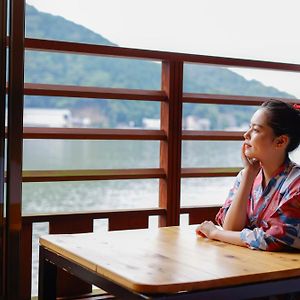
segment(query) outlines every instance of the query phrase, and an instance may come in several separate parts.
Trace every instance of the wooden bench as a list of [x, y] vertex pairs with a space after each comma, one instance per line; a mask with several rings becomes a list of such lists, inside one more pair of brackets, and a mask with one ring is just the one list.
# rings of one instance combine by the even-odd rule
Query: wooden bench
[[166, 227], [152, 230], [146, 229], [119, 231], [103, 233], [69, 234], [49, 235], [40, 237], [39, 287], [39, 299], [55, 299], [56, 293], [55, 281], [57, 268], [62, 268], [87, 282], [96, 285], [120, 299], [244, 299], [296, 292], [300, 292], [300, 253], [281, 253], [257, 251], [220, 242], [197, 237], [195, 233], [195, 225], [185, 227]]

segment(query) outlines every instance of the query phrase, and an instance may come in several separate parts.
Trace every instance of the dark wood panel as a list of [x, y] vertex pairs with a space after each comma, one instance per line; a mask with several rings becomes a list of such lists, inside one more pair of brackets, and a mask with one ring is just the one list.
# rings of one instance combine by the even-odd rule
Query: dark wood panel
[[140, 212], [136, 212], [132, 211], [134, 212], [128, 212], [125, 214], [121, 212], [120, 213], [116, 213], [113, 215], [109, 217], [109, 225], [108, 229], [111, 231], [112, 230], [136, 229], [144, 228], [148, 228], [149, 222], [149, 216], [145, 214], [141, 214]]
[[[72, 215], [67, 216], [69, 217], [57, 218], [54, 222], [50, 220], [49, 227], [49, 233], [52, 234], [75, 233], [93, 232], [93, 220], [85, 216], [81, 217]], [[92, 286], [67, 272], [59, 268], [57, 275], [57, 296], [62, 297], [78, 295], [89, 293], [92, 291]]]
[[63, 216], [57, 216], [57, 218], [53, 222], [52, 219], [49, 223], [49, 232], [50, 234], [54, 234], [67, 233], [65, 234], [74, 233], [79, 233], [92, 232], [93, 230], [93, 220], [90, 216], [86, 215], [86, 216], [82, 215], [82, 216], [74, 214], [69, 214], [62, 217]]
[[206, 206], [208, 207], [182, 207], [180, 211], [182, 213], [188, 213], [189, 215], [189, 224], [199, 224], [206, 220], [208, 220], [215, 221], [215, 217], [218, 212], [220, 208], [220, 206], [210, 206], [212, 207]]

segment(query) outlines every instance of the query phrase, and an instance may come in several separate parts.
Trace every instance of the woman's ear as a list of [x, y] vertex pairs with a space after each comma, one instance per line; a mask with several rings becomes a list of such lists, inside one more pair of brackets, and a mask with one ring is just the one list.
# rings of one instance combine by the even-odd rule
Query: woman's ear
[[279, 148], [285, 147], [286, 148], [288, 144], [290, 139], [289, 138], [287, 135], [282, 135], [276, 138], [276, 146]]

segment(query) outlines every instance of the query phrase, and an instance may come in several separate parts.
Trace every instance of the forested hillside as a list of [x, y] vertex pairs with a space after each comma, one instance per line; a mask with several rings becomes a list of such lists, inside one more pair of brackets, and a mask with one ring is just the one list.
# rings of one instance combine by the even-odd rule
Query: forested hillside
[[[92, 86], [149, 89], [160, 89], [160, 64], [154, 62], [128, 59], [118, 59], [47, 53], [27, 52], [25, 63], [25, 82], [82, 85], [88, 85]], [[67, 107], [78, 113], [78, 111], [91, 111], [99, 116], [94, 126], [118, 126], [118, 124], [128, 124], [133, 122], [137, 126], [141, 126], [143, 118], [159, 118], [159, 105], [133, 101], [120, 101], [90, 100], [82, 101], [73, 99], [30, 97], [26, 97], [25, 107]], [[250, 81], [235, 73], [225, 68], [195, 65], [185, 65], [184, 76], [184, 91], [189, 92], [279, 97], [293, 97], [272, 87], [267, 87], [257, 81]], [[101, 36], [82, 26], [78, 25], [63, 18], [40, 12], [31, 6], [26, 5], [26, 36], [32, 38], [40, 38], [108, 45], [116, 45]], [[253, 108], [237, 107], [233, 110], [231, 106], [201, 105], [184, 105], [184, 115], [192, 115], [212, 120], [212, 127], [225, 127], [229, 125], [239, 125], [248, 121], [247, 110], [253, 110]]]

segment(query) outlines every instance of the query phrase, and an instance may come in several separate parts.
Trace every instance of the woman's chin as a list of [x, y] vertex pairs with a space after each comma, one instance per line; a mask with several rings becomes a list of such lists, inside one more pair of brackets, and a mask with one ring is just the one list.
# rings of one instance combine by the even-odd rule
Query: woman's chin
[[245, 151], [245, 154], [248, 159], [256, 159], [257, 160], [256, 154], [255, 156], [252, 152], [251, 154], [251, 151]]
[[259, 160], [256, 155], [250, 154], [244, 154], [246, 155], [248, 159], [253, 160]]
[[251, 151], [248, 150], [250, 149], [246, 149], [244, 152], [245, 155], [249, 158], [254, 158], [251, 156], [253, 156], [251, 152]]

